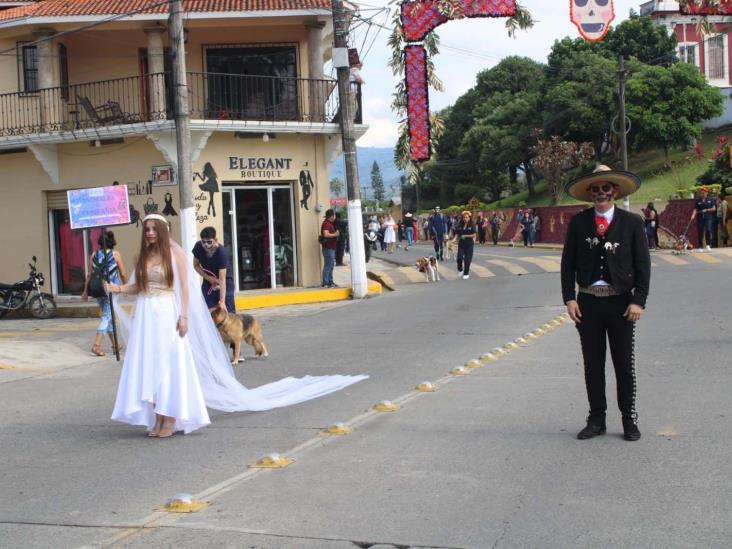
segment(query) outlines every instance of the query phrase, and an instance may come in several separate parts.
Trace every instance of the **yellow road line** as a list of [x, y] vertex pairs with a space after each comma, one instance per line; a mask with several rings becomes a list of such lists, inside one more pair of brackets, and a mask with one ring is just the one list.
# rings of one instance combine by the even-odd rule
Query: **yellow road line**
[[[304, 289], [301, 291], [277, 293], [262, 295], [245, 296], [239, 295], [235, 297], [235, 304], [238, 310], [243, 310], [278, 306], [347, 300], [351, 297], [351, 288], [332, 288], [330, 289]], [[376, 282], [370, 282], [368, 286], [368, 294], [378, 294], [382, 292], [382, 286]]]
[[721, 263], [722, 260], [714, 256], [707, 253], [696, 253], [691, 256], [705, 263], [714, 264]]
[[555, 260], [550, 260], [543, 258], [527, 256], [522, 256], [514, 258], [517, 260], [531, 263], [539, 267], [547, 272], [560, 272], [560, 263]]
[[471, 272], [475, 272], [480, 278], [494, 277], [497, 275], [487, 268], [477, 264], [473, 263], [471, 266]]
[[689, 262], [675, 255], [669, 254], [662, 254], [654, 255], [654, 258], [661, 259], [673, 265], [687, 265]]
[[514, 275], [521, 275], [528, 274], [528, 271], [526, 269], [515, 263], [497, 259], [491, 259], [486, 262], [502, 267]]

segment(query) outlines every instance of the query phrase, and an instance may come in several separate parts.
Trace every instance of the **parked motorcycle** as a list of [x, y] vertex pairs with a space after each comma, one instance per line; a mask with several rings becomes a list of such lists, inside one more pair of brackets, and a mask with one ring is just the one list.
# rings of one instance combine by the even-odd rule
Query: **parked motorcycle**
[[57, 305], [52, 295], [40, 291], [45, 281], [43, 274], [37, 271], [36, 267], [37, 257], [33, 256], [33, 264], [29, 263], [30, 273], [26, 280], [12, 284], [6, 284], [0, 283], [0, 318], [6, 315], [8, 311], [18, 310], [27, 306], [34, 318], [45, 319], [54, 317], [57, 312]]
[[368, 262], [370, 260], [372, 249], [376, 250], [376, 243], [378, 239], [378, 233], [373, 229], [367, 228], [364, 233], [365, 262]]

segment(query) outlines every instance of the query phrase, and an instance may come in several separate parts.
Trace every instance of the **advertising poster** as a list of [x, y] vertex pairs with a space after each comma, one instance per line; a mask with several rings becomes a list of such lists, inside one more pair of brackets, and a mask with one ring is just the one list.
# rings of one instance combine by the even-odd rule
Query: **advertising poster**
[[172, 166], [168, 165], [152, 166], [152, 186], [172, 186], [176, 184], [174, 177]]
[[115, 185], [111, 186], [71, 190], [67, 191], [71, 230], [98, 227], [106, 227], [130, 223], [130, 210], [128, 196], [128, 189], [126, 185]]

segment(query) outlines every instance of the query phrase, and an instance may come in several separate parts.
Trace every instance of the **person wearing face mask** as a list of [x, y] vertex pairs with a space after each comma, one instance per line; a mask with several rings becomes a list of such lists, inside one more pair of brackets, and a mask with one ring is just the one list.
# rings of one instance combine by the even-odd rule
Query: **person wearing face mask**
[[598, 166], [592, 174], [579, 177], [567, 185], [567, 193], [578, 200], [592, 202], [593, 206], [575, 215], [569, 225], [561, 260], [561, 283], [563, 299], [570, 317], [574, 321], [580, 337], [584, 363], [585, 383], [590, 407], [586, 427], [576, 435], [582, 440], [606, 433], [605, 359], [607, 343], [609, 342], [617, 384], [617, 395], [625, 439], [631, 441], [640, 439], [636, 406], [635, 343], [635, 325], [642, 315], [649, 292], [651, 263], [643, 219], [639, 216], [615, 207], [615, 201], [640, 189], [639, 178], [630, 172], [612, 170], [606, 166]]
[[211, 227], [206, 227], [200, 232], [201, 240], [195, 244], [192, 252], [194, 257], [193, 263], [195, 271], [203, 278], [201, 290], [208, 307], [220, 306], [228, 312], [235, 313], [233, 270], [231, 266], [231, 259], [227, 249], [217, 241], [215, 228]]

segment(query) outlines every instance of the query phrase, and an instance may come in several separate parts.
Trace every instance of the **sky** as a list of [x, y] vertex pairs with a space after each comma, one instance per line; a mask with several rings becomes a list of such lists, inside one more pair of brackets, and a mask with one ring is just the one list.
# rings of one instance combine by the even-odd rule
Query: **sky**
[[[515, 55], [526, 56], [544, 63], [554, 42], [566, 36], [579, 37], [578, 29], [570, 22], [568, 0], [520, 0], [522, 4], [531, 12], [536, 22], [532, 29], [517, 32], [516, 38], [508, 38], [504, 19], [469, 19], [448, 22], [436, 28], [441, 42], [440, 52], [434, 59], [437, 74], [446, 87], [443, 92], [430, 91], [430, 108], [435, 111], [451, 105], [474, 85], [477, 73], [494, 66], [507, 56]], [[363, 66], [361, 73], [365, 83], [363, 91], [364, 122], [371, 127], [357, 142], [359, 147], [393, 147], [397, 137], [398, 119], [389, 106], [397, 80], [387, 65], [391, 53], [387, 43], [389, 30], [363, 24], [353, 30], [353, 44], [360, 49]], [[391, 26], [391, 18], [385, 13], [376, 11], [388, 4], [383, 0], [368, 0], [367, 4], [358, 1], [363, 19], [371, 18], [380, 25]], [[631, 8], [638, 11], [643, 0], [614, 0], [616, 17], [613, 26], [627, 18]]]

